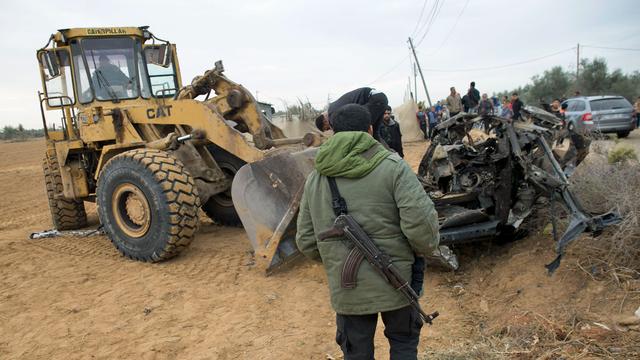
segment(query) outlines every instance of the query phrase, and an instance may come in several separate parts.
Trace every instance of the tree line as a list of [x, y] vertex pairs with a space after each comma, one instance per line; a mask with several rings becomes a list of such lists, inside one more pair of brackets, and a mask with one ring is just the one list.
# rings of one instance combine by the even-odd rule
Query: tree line
[[285, 116], [286, 120], [291, 121], [295, 118], [294, 117], [301, 121], [311, 121], [317, 117], [323, 110], [316, 109], [308, 100], [304, 101], [298, 98], [297, 100], [297, 104], [289, 105], [286, 101], [282, 100], [285, 111], [278, 111], [274, 114], [280, 116]]
[[42, 137], [44, 136], [44, 129], [25, 129], [20, 123], [17, 127], [6, 125], [0, 130], [0, 140], [24, 140], [29, 138]]
[[619, 69], [610, 71], [605, 58], [596, 58], [592, 60], [584, 59], [580, 62], [579, 74], [577, 78], [575, 71], [568, 71], [561, 66], [557, 66], [545, 71], [540, 75], [536, 75], [531, 78], [531, 82], [510, 91], [506, 90], [493, 95], [500, 97], [517, 92], [525, 103], [536, 104], [542, 101], [549, 103], [556, 98], [560, 99], [573, 97], [577, 91], [583, 96], [602, 95], [619, 95], [624, 97], [632, 103], [640, 96], [640, 71], [635, 71], [631, 73], [624, 73]]

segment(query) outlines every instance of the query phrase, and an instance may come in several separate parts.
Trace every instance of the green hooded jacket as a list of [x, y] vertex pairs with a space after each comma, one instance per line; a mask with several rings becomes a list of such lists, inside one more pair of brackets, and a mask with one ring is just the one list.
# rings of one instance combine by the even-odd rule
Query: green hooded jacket
[[349, 250], [347, 240], [343, 238], [332, 238], [319, 242], [316, 235], [332, 226], [335, 216], [331, 204], [332, 197], [326, 176], [335, 177], [340, 192], [346, 201], [349, 212], [369, 235], [380, 249], [392, 257], [393, 262], [408, 281], [411, 277], [411, 266], [414, 261], [414, 253], [428, 254], [437, 248], [439, 240], [437, 215], [433, 204], [424, 191], [416, 176], [405, 161], [396, 154], [388, 151], [368, 134], [363, 132], [339, 132], [321, 146], [316, 157], [315, 169], [306, 180], [298, 217], [296, 241], [298, 247], [305, 256], [322, 262], [327, 274], [333, 308], [338, 314], [355, 315], [370, 314], [398, 309], [410, 304], [399, 292], [395, 290], [364, 260], [357, 274], [357, 286], [352, 289], [341, 288], [341, 270]]

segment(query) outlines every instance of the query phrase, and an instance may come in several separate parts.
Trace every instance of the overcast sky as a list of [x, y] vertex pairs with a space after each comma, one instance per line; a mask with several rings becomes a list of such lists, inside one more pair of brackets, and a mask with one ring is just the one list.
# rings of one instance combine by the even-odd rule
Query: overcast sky
[[[576, 51], [568, 50], [553, 56], [544, 57], [573, 47], [577, 44], [621, 48], [640, 48], [640, 5], [637, 0], [588, 1], [584, 0], [535, 0], [526, 1], [486, 0], [440, 0], [439, 12], [429, 26], [430, 12], [437, 0], [416, 0], [394, 1], [295, 1], [273, 0], [211, 1], [65, 1], [59, 2], [4, 0], [0, 16], [1, 46], [0, 67], [4, 72], [0, 87], [0, 126], [22, 124], [28, 128], [42, 127], [36, 93], [41, 87], [35, 55], [36, 50], [44, 45], [50, 34], [60, 28], [149, 25], [155, 35], [177, 44], [184, 83], [211, 67], [217, 59], [224, 60], [227, 76], [245, 86], [262, 100], [281, 108], [284, 100], [292, 104], [297, 98], [308, 99], [317, 107], [322, 107], [329, 97], [335, 99], [343, 93], [361, 86], [374, 87], [388, 94], [392, 107], [401, 104], [411, 76], [407, 38], [413, 34], [432, 100], [445, 98], [451, 85], [464, 92], [471, 80], [475, 80], [480, 91], [488, 94], [522, 85], [534, 75], [558, 64], [575, 71]], [[640, 69], [640, 52], [587, 48], [581, 48], [581, 56], [590, 58], [597, 56], [606, 57], [610, 67], [629, 72]], [[523, 62], [527, 63], [494, 69], [486, 69]], [[424, 99], [424, 91], [419, 87], [419, 100]], [[424, 6], [423, 18], [418, 22]]]

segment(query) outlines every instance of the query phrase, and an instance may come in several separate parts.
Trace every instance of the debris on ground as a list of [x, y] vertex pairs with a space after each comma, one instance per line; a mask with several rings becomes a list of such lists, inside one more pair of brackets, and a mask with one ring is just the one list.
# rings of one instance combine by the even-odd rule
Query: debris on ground
[[58, 237], [83, 237], [104, 235], [105, 234], [102, 228], [100, 227], [96, 229], [84, 230], [73, 230], [61, 231], [54, 229], [47, 230], [39, 232], [34, 232], [29, 235], [29, 239], [38, 239]]

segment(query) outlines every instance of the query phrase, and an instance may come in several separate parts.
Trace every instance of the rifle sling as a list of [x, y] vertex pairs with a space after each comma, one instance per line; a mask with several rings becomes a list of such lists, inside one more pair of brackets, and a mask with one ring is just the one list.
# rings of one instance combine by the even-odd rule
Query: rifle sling
[[341, 195], [339, 191], [334, 177], [327, 177], [330, 189], [332, 196], [332, 206], [335, 216], [337, 217], [343, 214], [348, 214], [348, 210], [347, 205], [345, 199]]
[[[347, 256], [343, 265], [341, 276], [341, 287], [347, 289], [354, 289], [357, 285], [357, 276], [359, 268], [365, 256], [355, 247], [353, 247]], [[332, 197], [332, 207], [335, 215], [337, 216], [349, 214], [345, 199], [341, 195], [339, 191], [334, 177], [327, 177]]]

